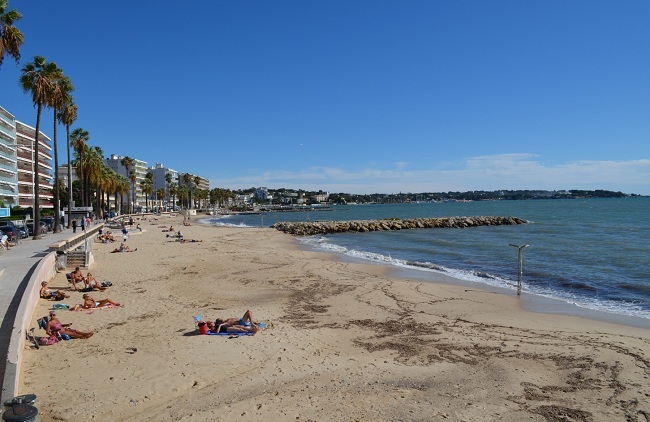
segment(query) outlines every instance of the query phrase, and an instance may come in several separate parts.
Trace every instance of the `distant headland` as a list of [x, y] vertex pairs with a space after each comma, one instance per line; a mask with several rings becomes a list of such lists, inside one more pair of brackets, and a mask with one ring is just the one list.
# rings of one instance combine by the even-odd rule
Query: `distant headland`
[[299, 203], [303, 205], [322, 204], [377, 204], [400, 203], [443, 202], [487, 201], [504, 200], [568, 199], [601, 198], [617, 198], [642, 197], [642, 195], [604, 190], [556, 190], [552, 191], [544, 190], [507, 190], [454, 192], [392, 193], [388, 194], [384, 193], [364, 194], [339, 193], [293, 189], [252, 188], [231, 191], [235, 194], [243, 195], [257, 193], [261, 189], [265, 190], [263, 198], [269, 200], [269, 203], [282, 203], [282, 198], [286, 204], [288, 199], [293, 198], [293, 202]]

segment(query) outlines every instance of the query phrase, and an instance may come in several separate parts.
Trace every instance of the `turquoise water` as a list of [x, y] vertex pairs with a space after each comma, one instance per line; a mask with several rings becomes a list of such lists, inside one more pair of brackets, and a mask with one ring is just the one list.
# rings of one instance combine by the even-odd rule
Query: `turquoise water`
[[267, 226], [279, 221], [349, 220], [421, 217], [493, 215], [521, 217], [531, 223], [526, 225], [461, 229], [431, 229], [362, 233], [345, 233], [297, 239], [318, 249], [331, 251], [353, 257], [421, 271], [426, 279], [426, 273], [438, 272], [467, 281], [516, 290], [517, 272], [517, 249], [508, 244], [529, 245], [523, 252], [523, 292], [561, 300], [583, 308], [642, 318], [650, 319], [650, 198], [633, 198], [565, 200], [492, 201], [459, 203], [436, 203], [334, 206], [331, 211], [285, 213], [207, 218], [202, 221], [220, 225]]

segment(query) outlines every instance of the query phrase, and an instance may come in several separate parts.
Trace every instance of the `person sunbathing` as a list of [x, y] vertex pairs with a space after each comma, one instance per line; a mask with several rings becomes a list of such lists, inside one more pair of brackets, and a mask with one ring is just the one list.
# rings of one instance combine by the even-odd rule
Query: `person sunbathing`
[[41, 284], [41, 288], [39, 294], [41, 298], [46, 299], [53, 299], [59, 301], [69, 297], [69, 295], [66, 295], [63, 291], [59, 290], [55, 291], [48, 289], [48, 282], [44, 280]]
[[60, 334], [64, 334], [69, 336], [72, 338], [86, 339], [91, 337], [95, 334], [92, 332], [83, 332], [70, 328], [70, 324], [62, 324], [58, 319], [55, 312], [51, 311], [49, 314], [49, 319], [45, 329], [46, 333], [50, 336], [55, 336]]
[[121, 243], [119, 248], [114, 249], [111, 253], [128, 252], [133, 252], [137, 251], [137, 248], [136, 248], [132, 250], [129, 246], [124, 244], [125, 243]]
[[208, 322], [208, 326], [211, 332], [216, 333], [253, 333], [254, 337], [259, 331], [259, 327], [256, 325], [252, 325], [248, 326], [244, 325], [232, 325], [224, 323], [219, 324], [215, 328], [215, 324], [209, 323]]
[[203, 240], [190, 239], [178, 238], [180, 239], [176, 239], [175, 241], [183, 243], [190, 243], [203, 242]]
[[208, 327], [212, 332], [223, 333], [233, 333], [252, 332], [254, 336], [259, 330], [258, 324], [253, 321], [251, 311], [247, 310], [241, 318], [233, 318], [223, 319], [217, 318], [214, 323], [208, 323]]
[[101, 308], [109, 305], [118, 306], [116, 307], [122, 306], [121, 304], [113, 301], [109, 299], [105, 299], [97, 301], [88, 294], [83, 294], [84, 303], [80, 306], [84, 309]]
[[106, 288], [100, 285], [100, 284], [94, 276], [89, 272], [88, 272], [86, 277], [85, 282], [86, 289], [93, 290], [97, 290], [104, 291]]

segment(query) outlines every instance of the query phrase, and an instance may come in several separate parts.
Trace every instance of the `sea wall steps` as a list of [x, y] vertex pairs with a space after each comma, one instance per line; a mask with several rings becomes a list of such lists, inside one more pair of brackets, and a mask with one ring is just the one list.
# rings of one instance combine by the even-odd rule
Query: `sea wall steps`
[[464, 228], [486, 226], [493, 226], [527, 224], [527, 221], [520, 218], [508, 216], [475, 216], [471, 217], [450, 217], [428, 218], [416, 218], [406, 219], [392, 218], [377, 220], [331, 221], [297, 222], [276, 222], [271, 227], [283, 232], [295, 235], [315, 235], [348, 232], [364, 232], [435, 228]]

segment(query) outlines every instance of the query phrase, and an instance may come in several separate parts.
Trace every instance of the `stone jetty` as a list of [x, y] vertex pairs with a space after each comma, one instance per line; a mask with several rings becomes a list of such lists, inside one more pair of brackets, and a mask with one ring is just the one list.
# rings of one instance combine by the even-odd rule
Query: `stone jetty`
[[527, 221], [516, 217], [504, 216], [475, 216], [471, 217], [456, 217], [422, 218], [403, 219], [395, 218], [376, 220], [334, 221], [296, 222], [276, 222], [271, 227], [283, 232], [295, 235], [312, 235], [351, 232], [366, 232], [434, 228], [464, 228], [485, 226], [515, 225], [528, 223]]

